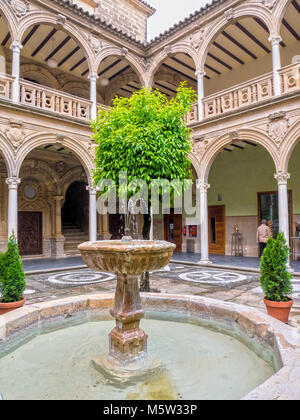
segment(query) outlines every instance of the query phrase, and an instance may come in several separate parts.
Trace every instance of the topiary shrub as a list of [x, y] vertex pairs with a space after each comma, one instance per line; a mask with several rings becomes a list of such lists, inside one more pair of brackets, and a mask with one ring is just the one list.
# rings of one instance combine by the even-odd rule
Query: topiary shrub
[[8, 250], [4, 253], [0, 259], [0, 291], [2, 296], [0, 299], [1, 303], [6, 303], [17, 302], [23, 299], [23, 293], [26, 287], [25, 276], [17, 242], [14, 232], [10, 237], [8, 241]]
[[272, 238], [268, 238], [267, 245], [261, 258], [260, 267], [260, 283], [265, 295], [265, 299], [276, 302], [286, 302], [290, 300], [288, 296], [291, 296], [293, 290], [291, 280], [292, 276], [287, 267], [289, 259], [290, 251], [285, 239], [283, 233], [279, 233], [276, 239]]

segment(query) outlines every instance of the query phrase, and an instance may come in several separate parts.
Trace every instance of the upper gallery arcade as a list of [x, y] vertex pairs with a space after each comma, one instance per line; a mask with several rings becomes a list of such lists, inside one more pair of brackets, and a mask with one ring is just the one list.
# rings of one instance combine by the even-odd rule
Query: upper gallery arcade
[[[19, 241], [24, 255], [61, 256], [73, 252], [79, 242], [86, 238], [108, 237], [120, 234], [115, 220], [96, 215], [96, 193], [90, 178], [93, 162], [94, 146], [90, 139], [89, 121], [96, 116], [97, 105], [110, 106], [115, 95], [128, 97], [143, 86], [158, 88], [170, 98], [175, 95], [177, 86], [184, 80], [198, 92], [198, 100], [187, 118], [193, 129], [193, 149], [191, 159], [201, 198], [202, 225], [190, 230], [184, 218], [161, 217], [154, 220], [157, 236], [176, 237], [178, 250], [202, 252], [202, 261], [207, 261], [210, 253], [230, 253], [233, 229], [237, 224], [244, 236], [244, 254], [250, 256], [258, 254], [253, 232], [262, 217], [270, 219], [275, 230], [282, 230], [289, 241], [294, 235], [294, 223], [300, 220], [300, 197], [297, 189], [299, 173], [297, 162], [300, 119], [300, 5], [299, 0], [215, 0], [151, 41], [147, 43], [147, 19], [156, 11], [142, 0], [0, 0], [0, 177], [0, 243], [4, 248], [9, 232], [19, 230]], [[258, 176], [247, 176], [250, 171]]]

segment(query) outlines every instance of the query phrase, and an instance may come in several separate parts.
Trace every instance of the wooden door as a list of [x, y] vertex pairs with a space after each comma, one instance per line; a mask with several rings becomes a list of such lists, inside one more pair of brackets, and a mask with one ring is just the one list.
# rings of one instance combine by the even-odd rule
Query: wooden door
[[21, 255], [38, 255], [42, 254], [42, 212], [18, 212], [18, 243]]
[[182, 252], [182, 215], [180, 214], [176, 214], [172, 213], [169, 215], [165, 215], [164, 221], [165, 231], [165, 240], [175, 244], [176, 246], [176, 251]]
[[226, 240], [225, 231], [225, 206], [223, 205], [221, 206], [208, 206], [208, 222], [209, 244], [209, 253], [212, 254], [225, 255], [225, 244]]

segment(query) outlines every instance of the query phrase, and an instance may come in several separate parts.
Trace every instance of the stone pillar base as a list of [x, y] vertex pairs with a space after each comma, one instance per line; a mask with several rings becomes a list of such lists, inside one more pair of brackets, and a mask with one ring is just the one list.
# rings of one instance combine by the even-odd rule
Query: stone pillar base
[[52, 239], [52, 255], [57, 258], [61, 258], [65, 257], [64, 245], [65, 243], [65, 239], [62, 235], [62, 237]]
[[203, 265], [210, 265], [213, 263], [209, 260], [200, 260], [198, 263], [198, 264]]

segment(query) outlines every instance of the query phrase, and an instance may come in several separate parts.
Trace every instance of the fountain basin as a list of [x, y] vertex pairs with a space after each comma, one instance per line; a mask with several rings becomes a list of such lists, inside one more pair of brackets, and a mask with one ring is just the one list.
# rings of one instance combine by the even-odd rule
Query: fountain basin
[[[142, 302], [148, 315], [168, 320], [171, 315], [173, 321], [177, 316], [177, 321], [187, 322], [193, 325], [198, 325], [236, 338], [273, 366], [275, 373], [267, 381], [240, 397], [244, 399], [272, 399], [291, 400], [300, 398], [300, 337], [298, 331], [275, 320], [255, 309], [243, 306], [202, 297], [170, 295], [144, 294], [142, 298]], [[46, 328], [50, 329], [55, 327], [57, 323], [66, 323], [86, 320], [96, 320], [103, 316], [107, 313], [107, 309], [113, 305], [113, 295], [96, 294], [74, 297], [31, 305], [25, 307], [0, 317], [0, 357], [9, 347], [12, 352], [16, 348], [22, 349], [22, 345], [42, 332]], [[189, 343], [188, 325], [177, 323], [179, 329], [178, 334], [174, 334], [174, 353], [176, 353], [176, 342], [187, 340], [183, 344], [190, 351], [193, 345]], [[2, 392], [1, 386], [5, 381], [0, 358], [0, 392]], [[195, 375], [194, 380], [196, 390], [201, 384], [201, 375]], [[24, 384], [23, 381], [16, 380], [15, 389]], [[95, 337], [100, 342], [107, 341], [100, 335]], [[44, 338], [44, 349], [47, 344], [47, 334]], [[161, 341], [165, 334], [163, 328], [161, 333]], [[170, 354], [165, 354], [166, 359], [172, 358]], [[201, 344], [201, 330], [195, 337], [199, 336]], [[39, 366], [35, 364], [35, 370], [39, 371]], [[159, 400], [160, 394], [154, 396]], [[59, 384], [62, 378], [57, 378]], [[76, 399], [76, 393], [71, 397]], [[104, 394], [102, 399], [108, 396]]]
[[129, 242], [123, 242], [120, 240], [114, 240], [110, 241], [106, 241], [86, 242], [78, 246], [83, 259], [87, 266], [95, 270], [111, 272], [117, 274], [138, 275], [144, 272], [160, 269], [167, 265], [171, 258], [176, 247], [175, 245], [165, 241], [155, 241], [133, 240]]

